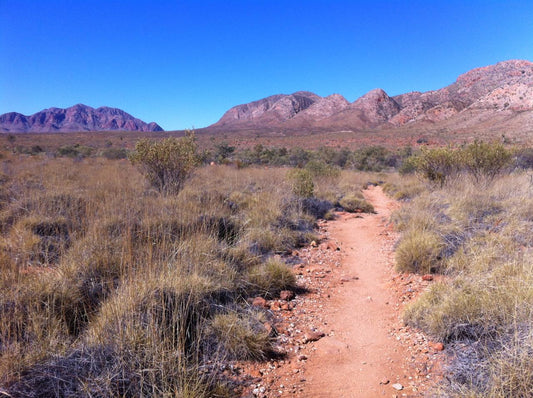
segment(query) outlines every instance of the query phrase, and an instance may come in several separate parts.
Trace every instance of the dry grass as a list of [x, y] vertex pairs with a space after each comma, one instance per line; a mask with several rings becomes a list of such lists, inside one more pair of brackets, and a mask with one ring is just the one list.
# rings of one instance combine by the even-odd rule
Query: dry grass
[[[318, 197], [302, 198], [294, 195], [284, 169], [238, 169], [227, 166], [199, 167], [178, 194], [163, 194], [154, 189], [128, 161], [97, 158], [78, 159], [6, 154], [2, 159], [0, 224], [0, 386], [14, 396], [174, 396], [187, 397], [228, 396], [233, 393], [219, 373], [219, 363], [228, 359], [265, 359], [272, 353], [271, 338], [264, 327], [265, 313], [249, 310], [246, 299], [255, 295], [274, 297], [282, 290], [296, 286], [293, 272], [283, 261], [283, 254], [316, 238], [313, 231], [315, 220], [331, 210], [332, 204]], [[345, 172], [333, 182], [317, 176], [313, 183], [319, 191], [327, 189], [341, 197], [347, 192], [356, 192], [363, 185], [353, 173]]]
[[[533, 367], [530, 359], [533, 310], [533, 263], [531, 259], [533, 220], [532, 214], [533, 199], [531, 183], [526, 172], [498, 177], [491, 182], [484, 181], [474, 185], [469, 178], [458, 179], [442, 188], [435, 188], [422, 193], [399, 211], [393, 217], [403, 234], [396, 251], [400, 269], [421, 272], [435, 271], [447, 274], [446, 281], [436, 283], [413, 304], [407, 308], [404, 318], [407, 323], [424, 330], [438, 339], [449, 343], [450, 353], [457, 345], [456, 358], [450, 368], [449, 384], [443, 387], [442, 396], [498, 397], [530, 397], [533, 387]], [[423, 268], [413, 266], [416, 258], [428, 259]], [[464, 344], [470, 349], [465, 351]]]
[[438, 269], [441, 258], [441, 253], [444, 245], [439, 236], [433, 232], [423, 229], [410, 229], [409, 232], [405, 233], [401, 241], [396, 248], [396, 264], [399, 271], [406, 272], [412, 272], [424, 274], [434, 272]]

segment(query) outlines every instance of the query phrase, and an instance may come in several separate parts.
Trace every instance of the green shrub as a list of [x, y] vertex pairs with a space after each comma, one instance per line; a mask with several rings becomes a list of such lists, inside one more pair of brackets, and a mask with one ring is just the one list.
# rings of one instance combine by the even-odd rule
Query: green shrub
[[417, 168], [417, 164], [416, 159], [418, 159], [414, 156], [410, 156], [403, 161], [398, 169], [398, 172], [402, 175], [411, 174], [415, 172]]
[[368, 147], [362, 148], [353, 152], [350, 158], [349, 162], [353, 168], [363, 171], [379, 171], [383, 170], [385, 166], [385, 162], [387, 151], [384, 147], [378, 146], [372, 146]]
[[447, 148], [425, 149], [412, 161], [416, 164], [416, 169], [424, 178], [441, 186], [443, 186], [448, 179], [458, 173], [460, 169], [460, 160], [456, 151], [449, 147]]
[[343, 197], [339, 202], [345, 211], [350, 212], [358, 212], [373, 213], [374, 209], [373, 205], [365, 200], [362, 195], [358, 195], [353, 193], [350, 193]]
[[460, 151], [461, 163], [464, 168], [473, 176], [476, 181], [480, 181], [482, 177], [491, 180], [502, 171], [505, 167], [509, 165], [512, 157], [511, 152], [505, 149], [505, 147], [500, 143], [486, 143], [479, 141], [475, 141], [475, 142], [465, 147]]
[[197, 146], [193, 133], [189, 133], [187, 136], [177, 139], [171, 137], [158, 142], [143, 139], [137, 142], [135, 150], [130, 156], [130, 160], [139, 167], [148, 179], [151, 184], [160, 191], [167, 194], [174, 194], [178, 192], [182, 189], [184, 183], [198, 163]]
[[[476, 141], [460, 149], [445, 148], [425, 149], [420, 155], [406, 160], [406, 167], [408, 171], [414, 166], [419, 173], [428, 180], [437, 184], [443, 186], [447, 180], [461, 172], [465, 172], [474, 177], [475, 181], [478, 182], [483, 178], [491, 180], [510, 164], [512, 156], [511, 152], [505, 149], [503, 145], [499, 143], [485, 143], [480, 141]], [[407, 172], [403, 168], [401, 172]]]
[[314, 196], [314, 184], [311, 172], [305, 169], [292, 169], [287, 173], [287, 177], [292, 186], [292, 190], [294, 194], [300, 197], [307, 198]]
[[432, 232], [425, 230], [409, 230], [403, 237], [399, 243], [396, 250], [396, 263], [398, 270], [405, 272], [428, 273], [436, 270], [439, 266], [441, 252], [444, 246], [442, 241], [439, 236]]
[[310, 160], [306, 165], [304, 169], [309, 171], [313, 176], [318, 177], [338, 178], [340, 175], [340, 168], [327, 164], [323, 161], [317, 160]]
[[215, 145], [215, 149], [214, 153], [215, 159], [217, 162], [222, 163], [227, 159], [234, 153], [236, 148], [234, 146], [230, 146], [227, 142], [223, 142], [222, 143]]

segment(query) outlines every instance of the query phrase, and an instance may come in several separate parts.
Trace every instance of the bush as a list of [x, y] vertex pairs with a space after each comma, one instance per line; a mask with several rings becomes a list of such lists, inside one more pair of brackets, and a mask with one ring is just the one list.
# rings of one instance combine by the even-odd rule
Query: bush
[[460, 169], [460, 162], [457, 155], [457, 152], [450, 148], [437, 148], [435, 149], [424, 149], [421, 154], [416, 157], [413, 161], [415, 162], [417, 171], [425, 178], [431, 182], [437, 183], [438, 185], [443, 186], [448, 179], [458, 173]]
[[506, 150], [502, 144], [498, 143], [487, 143], [476, 141], [475, 142], [467, 146], [460, 151], [461, 161], [462, 166], [472, 175], [477, 182], [478, 182], [484, 177], [491, 180], [502, 171], [505, 167], [509, 165], [511, 160], [512, 155], [510, 151]]
[[57, 149], [57, 155], [61, 157], [82, 158], [89, 157], [94, 153], [95, 149], [91, 147], [79, 145], [78, 143], [73, 145], [68, 145], [62, 146]]
[[292, 169], [287, 173], [287, 177], [292, 186], [292, 190], [294, 194], [300, 197], [307, 198], [314, 196], [314, 184], [311, 172], [307, 170], [303, 169]]
[[369, 147], [362, 148], [353, 152], [350, 161], [352, 167], [358, 170], [365, 171], [380, 171], [387, 167], [387, 157], [389, 153], [384, 147], [378, 146], [371, 146]]
[[340, 175], [340, 168], [327, 164], [323, 161], [315, 160], [311, 160], [306, 164], [305, 169], [309, 171], [313, 176], [317, 177], [321, 177], [338, 178]]
[[416, 162], [416, 157], [414, 156], [410, 156], [412, 157], [409, 157], [403, 161], [398, 169], [398, 172], [402, 175], [411, 174], [415, 172], [417, 167]]
[[198, 163], [197, 146], [193, 133], [188, 133], [186, 136], [179, 139], [173, 138], [168, 138], [159, 142], [155, 142], [145, 139], [138, 141], [135, 148], [135, 152], [130, 155], [130, 160], [135, 164], [139, 166], [141, 170], [149, 180], [150, 184], [165, 194], [173, 194], [177, 193], [181, 190], [186, 179], [190, 176], [193, 169]]
[[401, 172], [405, 174], [414, 166], [419, 173], [424, 177], [430, 181], [438, 184], [442, 187], [449, 178], [454, 176], [461, 172], [465, 172], [472, 176], [477, 183], [483, 178], [491, 180], [510, 164], [512, 153], [504, 148], [503, 144], [495, 143], [486, 143], [479, 141], [474, 142], [460, 149], [444, 148], [429, 149], [423, 150], [421, 154], [415, 157], [407, 159], [405, 167], [402, 166]]

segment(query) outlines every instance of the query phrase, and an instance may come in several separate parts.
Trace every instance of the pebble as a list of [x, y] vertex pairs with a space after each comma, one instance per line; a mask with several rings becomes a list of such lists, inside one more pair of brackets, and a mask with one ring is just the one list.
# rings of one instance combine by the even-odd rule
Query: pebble
[[403, 390], [404, 386], [399, 383], [394, 383], [396, 384], [392, 384], [392, 387], [396, 390], [398, 391]]

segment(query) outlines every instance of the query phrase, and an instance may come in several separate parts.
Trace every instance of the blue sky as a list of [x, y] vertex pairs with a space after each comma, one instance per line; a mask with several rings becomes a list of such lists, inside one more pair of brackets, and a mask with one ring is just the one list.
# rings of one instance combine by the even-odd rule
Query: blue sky
[[437, 89], [453, 82], [458, 75], [473, 68], [511, 59], [533, 60], [533, 1], [454, 0], [442, 1], [300, 1], [296, 0], [144, 1], [34, 1], [0, 0], [0, 114], [12, 111], [31, 114], [48, 107], [66, 107], [79, 103], [120, 108], [147, 122], [155, 121], [168, 130], [206, 126], [217, 121], [229, 107], [275, 94], [307, 90], [323, 96], [339, 92], [351, 102], [373, 88], [382, 87], [389, 95]]

